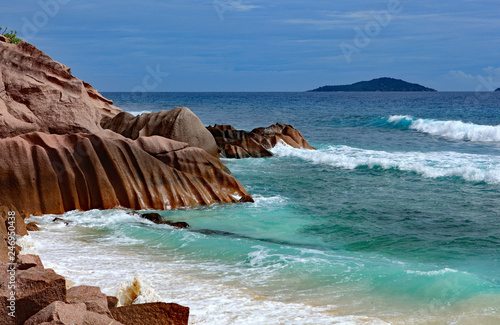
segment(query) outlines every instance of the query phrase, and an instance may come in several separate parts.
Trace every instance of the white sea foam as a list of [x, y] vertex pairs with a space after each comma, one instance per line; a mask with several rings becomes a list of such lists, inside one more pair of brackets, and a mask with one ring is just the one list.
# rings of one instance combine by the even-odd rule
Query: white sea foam
[[35, 241], [33, 240], [31, 236], [23, 236], [19, 238], [18, 238], [16, 242], [21, 248], [21, 250], [20, 254], [22, 255], [26, 255], [31, 254], [38, 255], [37, 245]]
[[459, 121], [443, 121], [431, 119], [422, 119], [404, 115], [399, 115], [395, 116], [391, 116], [386, 120], [392, 124], [397, 125], [402, 123], [409, 124], [408, 128], [424, 133], [444, 137], [449, 139], [458, 140], [478, 142], [495, 142], [500, 141], [500, 125], [495, 126], [491, 125], [481, 125]]
[[280, 195], [278, 195], [267, 197], [258, 194], [253, 196], [253, 197], [255, 201], [254, 206], [257, 207], [268, 206], [272, 206], [277, 207], [275, 206], [280, 206], [286, 203], [287, 200], [288, 199]]
[[122, 283], [118, 289], [115, 295], [119, 301], [119, 306], [126, 306], [134, 304], [150, 303], [157, 302], [161, 302], [162, 298], [157, 294], [149, 280], [145, 277], [139, 274], [138, 274], [132, 279], [130, 279]]
[[386, 170], [393, 169], [416, 173], [428, 178], [449, 177], [459, 177], [467, 181], [476, 182], [483, 182], [494, 184], [500, 184], [500, 157], [452, 152], [390, 152], [360, 149], [342, 145], [338, 146], [331, 146], [325, 149], [315, 151], [300, 149], [279, 145], [271, 150], [277, 157], [297, 157], [315, 164], [322, 164], [345, 169], [353, 169], [363, 167], [374, 169], [378, 168]]
[[406, 273], [409, 274], [423, 275], [427, 276], [431, 276], [442, 275], [448, 273], [457, 273], [458, 271], [454, 269], [446, 268], [443, 269], [430, 271], [419, 271], [407, 270]]
[[[52, 221], [54, 216], [32, 217], [42, 225], [42, 231], [32, 233], [32, 237], [37, 243], [44, 264], [78, 285], [82, 284], [99, 286], [106, 294], [119, 296], [135, 302], [156, 300], [161, 296], [165, 302], [173, 302], [190, 307], [190, 324], [289, 324], [293, 325], [312, 324], [388, 324], [374, 317], [347, 315], [339, 316], [335, 306], [312, 306], [307, 304], [283, 302], [253, 292], [251, 288], [244, 289], [230, 285], [223, 280], [232, 276], [223, 265], [208, 262], [192, 265], [180, 259], [154, 254], [149, 247], [130, 246], [125, 243], [117, 242], [113, 245], [103, 245], [103, 241], [89, 240], [82, 241], [89, 232], [84, 225], [101, 225], [101, 230], [112, 225], [104, 221], [110, 215], [117, 226], [132, 221], [123, 211], [94, 211], [64, 214], [63, 219], [71, 221], [64, 229], [58, 229]], [[255, 265], [263, 264], [263, 260], [274, 256], [263, 247], [256, 246], [254, 253], [249, 255]], [[221, 274], [228, 274], [222, 277], [206, 277], [198, 269], [212, 270], [217, 267], [222, 268]], [[129, 279], [137, 274], [145, 274], [147, 280], [139, 276], [124, 284], [119, 284], [124, 279]], [[242, 271], [250, 272], [252, 269], [241, 267]], [[80, 240], [75, 240], [75, 234], [79, 235]], [[143, 300], [136, 299], [143, 295]]]

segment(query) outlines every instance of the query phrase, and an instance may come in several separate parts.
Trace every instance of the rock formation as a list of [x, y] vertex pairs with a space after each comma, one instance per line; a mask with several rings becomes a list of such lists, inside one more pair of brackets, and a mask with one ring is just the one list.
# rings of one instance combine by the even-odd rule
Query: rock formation
[[315, 150], [315, 148], [309, 145], [300, 132], [289, 125], [278, 123], [265, 128], [257, 128], [251, 131], [236, 130], [232, 125], [214, 125], [207, 128], [215, 138], [217, 144], [220, 158], [249, 158], [268, 157], [273, 155], [270, 150], [279, 143], [282, 142], [294, 148], [301, 148]]
[[[98, 288], [85, 286], [66, 289], [67, 281], [50, 269], [45, 269], [37, 256], [19, 256], [20, 247], [13, 244], [13, 234], [20, 236], [28, 234], [24, 218], [34, 214], [60, 214], [72, 210], [108, 209], [120, 206], [138, 210], [147, 209], [160, 210], [227, 202], [253, 202], [252, 198], [239, 182], [233, 177], [218, 158], [217, 145], [211, 134], [188, 108], [183, 108], [143, 115], [137, 118], [120, 110], [88, 84], [72, 76], [69, 68], [55, 61], [32, 45], [25, 42], [11, 44], [4, 36], [0, 38], [0, 185], [0, 273], [7, 274], [11, 263], [17, 262], [16, 279], [16, 317], [14, 321], [8, 314], [10, 291], [8, 287], [9, 276], [0, 276], [0, 324], [157, 324], [188, 324], [189, 309], [175, 304], [149, 304], [116, 308], [116, 298], [106, 297]], [[38, 230], [36, 223], [29, 223], [29, 230]], [[173, 226], [186, 227], [188, 223], [172, 223]], [[104, 131], [101, 124], [110, 129]]]
[[116, 308], [116, 303], [107, 303], [115, 297], [107, 297], [98, 287], [86, 286], [77, 286], [66, 290], [66, 279], [53, 271], [44, 267], [38, 256], [34, 255], [19, 255], [16, 260], [17, 264], [15, 285], [15, 307], [9, 308], [12, 290], [9, 286], [10, 276], [8, 271], [12, 268], [7, 262], [0, 262], [0, 273], [9, 275], [0, 277], [0, 324], [60, 324], [75, 325], [94, 324], [98, 325], [143, 324], [188, 324], [189, 308], [175, 304], [159, 303], [141, 304]]
[[159, 302], [157, 303], [151, 303], [112, 308], [111, 313], [115, 319], [126, 325], [162, 325], [166, 324], [179, 325], [188, 325], [189, 308], [176, 304]]
[[119, 206], [135, 209], [155, 209], [162, 210], [199, 205], [209, 205], [214, 203], [237, 202], [239, 198], [249, 196], [241, 184], [223, 170], [219, 160], [209, 155], [202, 149], [190, 147], [162, 137], [149, 138], [133, 141], [108, 131], [99, 135], [85, 134], [53, 135], [37, 132], [0, 140], [1, 155], [0, 164], [0, 200], [8, 202], [26, 214], [59, 214], [73, 210], [107, 209]]
[[111, 117], [122, 111], [118, 108], [112, 105], [112, 101], [105, 98], [101, 95], [90, 85], [72, 76], [69, 68], [60, 63], [54, 61], [48, 56], [32, 45], [26, 42], [22, 42], [17, 45], [5, 42], [0, 39], [0, 137], [8, 137], [35, 131], [61, 134], [79, 132], [95, 133], [101, 130], [99, 123], [103, 116]]
[[191, 146], [201, 148], [217, 158], [217, 145], [213, 138], [196, 115], [187, 108], [183, 107], [178, 107], [172, 110], [149, 113], [144, 113], [139, 116], [135, 116], [129, 113], [123, 112], [111, 119], [106, 120], [103, 124], [104, 129], [109, 129], [131, 139], [136, 139], [141, 136], [146, 136], [159, 135], [174, 140], [187, 143]]

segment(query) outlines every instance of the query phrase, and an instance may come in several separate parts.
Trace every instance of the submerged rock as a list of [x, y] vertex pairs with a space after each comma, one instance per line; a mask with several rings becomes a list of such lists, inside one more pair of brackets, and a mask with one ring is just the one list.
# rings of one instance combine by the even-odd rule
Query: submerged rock
[[53, 135], [38, 132], [0, 140], [0, 183], [5, 185], [0, 188], [0, 199], [5, 202], [9, 202], [27, 214], [60, 214], [73, 210], [109, 209], [120, 206], [137, 210], [147, 209], [166, 210], [176, 208], [227, 202], [237, 202], [236, 197], [249, 195], [236, 179], [222, 170], [216, 159], [207, 154], [204, 150], [191, 147], [168, 153], [169, 148], [176, 147], [169, 139], [159, 137], [155, 139], [158, 157], [165, 156], [164, 161], [159, 160], [143, 150], [133, 141], [116, 134], [112, 138], [109, 134], [93, 135], [87, 134]]
[[187, 143], [191, 146], [201, 148], [213, 156], [217, 158], [217, 145], [215, 141], [199, 119], [192, 111], [185, 107], [178, 107], [169, 111], [164, 110], [159, 112], [148, 113], [144, 113], [138, 116], [135, 116], [129, 113], [123, 112], [108, 120], [103, 123], [103, 128], [111, 130], [131, 139], [136, 139], [142, 136], [149, 136], [156, 135], [168, 138], [174, 140]]
[[220, 158], [251, 158], [268, 157], [274, 154], [269, 150], [281, 142], [295, 148], [299, 148], [315, 150], [315, 148], [309, 145], [300, 132], [289, 125], [278, 123], [265, 128], [257, 128], [251, 131], [236, 130], [232, 125], [214, 125], [207, 128], [215, 138], [217, 144]]
[[0, 41], [0, 65], [2, 69], [0, 75], [0, 138], [14, 136], [35, 131], [61, 134], [77, 132], [95, 133], [101, 131], [100, 122], [103, 116], [112, 117], [122, 111], [113, 105], [113, 102], [105, 98], [100, 94], [89, 84], [71, 75], [70, 69], [62, 64], [57, 62], [31, 44], [23, 41], [17, 45]]
[[150, 221], [156, 224], [165, 224], [178, 228], [188, 228], [190, 227], [188, 223], [184, 222], [176, 222], [165, 220], [163, 218], [160, 214], [156, 213], [148, 213], [144, 214], [140, 214], [141, 217]]
[[36, 222], [31, 222], [27, 224], [26, 227], [28, 231], [40, 231], [39, 224]]

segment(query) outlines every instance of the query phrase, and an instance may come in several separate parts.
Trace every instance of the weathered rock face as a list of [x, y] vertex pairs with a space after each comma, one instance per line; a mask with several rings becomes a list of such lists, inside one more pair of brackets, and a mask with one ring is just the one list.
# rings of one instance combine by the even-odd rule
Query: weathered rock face
[[[98, 135], [85, 134], [53, 135], [38, 132], [0, 140], [0, 185], [0, 200], [7, 202], [28, 214], [59, 214], [73, 210], [107, 209], [119, 206], [135, 209], [152, 209], [165, 210], [173, 208], [201, 205], [208, 205], [219, 202], [237, 202], [237, 197], [249, 196], [246, 190], [230, 175], [221, 170], [221, 163], [201, 149], [189, 147], [158, 136], [152, 139], [133, 141], [109, 131]], [[153, 153], [155, 157], [140, 148], [141, 147]], [[158, 159], [166, 157], [163, 162]]]
[[114, 308], [111, 309], [111, 313], [116, 320], [126, 325], [163, 325], [167, 324], [172, 325], [187, 325], [189, 316], [189, 308], [176, 304], [170, 304], [159, 302], [161, 303], [150, 303]]
[[159, 135], [174, 140], [187, 143], [191, 146], [201, 148], [213, 156], [218, 158], [217, 151], [217, 144], [213, 138], [196, 115], [187, 108], [183, 107], [178, 107], [172, 110], [149, 113], [144, 113], [139, 116], [135, 116], [129, 113], [124, 112], [104, 122], [102, 126], [107, 129], [114, 131], [130, 139], [136, 139], [141, 136], [146, 136]]
[[79, 324], [83, 324], [86, 311], [86, 307], [84, 303], [71, 304], [67, 304], [61, 301], [55, 301], [41, 310], [37, 313], [29, 318], [24, 324], [28, 325], [45, 324], [58, 324], [62, 325]]
[[100, 314], [103, 314], [109, 317], [112, 317], [108, 307], [108, 303], [106, 295], [102, 293], [99, 287], [80, 285], [82, 286], [71, 287], [67, 292], [66, 301], [73, 304], [84, 302], [86, 306], [86, 310], [89, 311]]
[[55, 61], [31, 44], [22, 42], [17, 45], [5, 42], [0, 39], [0, 137], [9, 137], [35, 131], [61, 134], [77, 132], [95, 133], [101, 130], [100, 123], [103, 116], [113, 117], [122, 110], [112, 105], [112, 101], [105, 98], [96, 91], [93, 87], [71, 75], [70, 69], [62, 64]]
[[257, 128], [249, 132], [241, 130], [237, 130], [230, 125], [221, 125], [209, 126], [208, 129], [216, 140], [220, 157], [225, 158], [251, 158], [268, 157], [274, 155], [269, 150], [281, 141], [290, 146], [295, 148], [299, 148], [315, 150], [315, 148], [309, 145], [300, 132], [289, 125], [285, 124], [277, 124], [264, 128]]
[[29, 325], [43, 324], [46, 325], [111, 325], [118, 325], [123, 324], [118, 322], [109, 316], [89, 311], [84, 303], [74, 303], [68, 304], [61, 301], [55, 301], [28, 319], [24, 324]]
[[33, 261], [33, 263], [24, 263], [22, 268], [18, 268], [15, 274], [16, 291], [15, 312], [15, 319], [12, 323], [12, 317], [8, 315], [9, 309], [6, 307], [10, 305], [10, 294], [11, 290], [8, 287], [9, 275], [8, 271], [11, 266], [7, 263], [0, 263], [0, 271], [2, 275], [0, 282], [0, 324], [22, 324], [31, 316], [55, 301], [61, 300], [65, 300], [66, 293], [65, 280], [62, 276], [58, 275], [51, 269], [45, 269], [41, 266], [37, 265], [28, 268], [29, 264], [35, 264], [39, 262]]

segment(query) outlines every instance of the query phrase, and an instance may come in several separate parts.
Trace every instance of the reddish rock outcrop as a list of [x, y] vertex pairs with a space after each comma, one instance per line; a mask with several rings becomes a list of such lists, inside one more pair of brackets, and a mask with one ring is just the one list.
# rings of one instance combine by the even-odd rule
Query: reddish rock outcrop
[[37, 267], [44, 268], [43, 264], [40, 258], [38, 257], [40, 256], [28, 254], [30, 255], [18, 255], [17, 258], [17, 269], [20, 270], [26, 270], [33, 267]]
[[90, 311], [95, 313], [107, 315], [108, 317], [112, 317], [108, 307], [108, 301], [106, 295], [102, 293], [99, 287], [89, 286], [81, 285], [83, 286], [75, 286], [70, 288], [67, 292], [66, 301], [73, 304], [82, 302], [85, 303], [87, 311]]
[[230, 175], [221, 170], [221, 163], [201, 149], [191, 147], [180, 149], [184, 146], [162, 137], [157, 137], [155, 146], [147, 141], [140, 140], [136, 143], [149, 143], [141, 146], [154, 154], [158, 159], [149, 154], [133, 141], [108, 131], [98, 135], [85, 134], [53, 135], [42, 133], [32, 133], [10, 138], [0, 139], [0, 185], [0, 199], [13, 205], [27, 214], [59, 214], [73, 210], [107, 209], [119, 206], [135, 209], [153, 209], [162, 210], [199, 205], [208, 205], [219, 202], [237, 202], [237, 197], [248, 196], [246, 190]]
[[27, 325], [34, 325], [39, 324], [52, 325], [118, 325], [123, 324], [113, 319], [112, 317], [90, 311], [88, 309], [84, 303], [74, 303], [68, 304], [61, 301], [57, 301], [52, 303], [28, 319], [24, 324]]
[[[0, 276], [0, 324], [17, 325], [23, 324], [86, 325], [155, 324], [188, 324], [189, 308], [174, 304], [160, 303], [144, 304], [115, 308], [118, 299], [113, 297], [106, 297], [99, 288], [90, 286], [82, 286], [74, 287], [66, 291], [66, 280], [51, 269], [45, 269], [39, 257], [34, 255], [20, 255], [17, 260], [17, 268], [8, 263], [0, 262], [0, 272], [8, 276]], [[16, 274], [12, 278], [16, 285], [14, 294], [15, 300], [12, 296], [12, 290], [9, 286], [11, 279], [10, 271], [14, 268]], [[120, 319], [114, 319], [116, 314]], [[12, 311], [14, 315], [8, 315]], [[11, 300], [16, 302], [11, 304]], [[112, 307], [110, 312], [109, 305]]]
[[251, 131], [236, 130], [232, 125], [214, 125], [207, 128], [215, 138], [217, 144], [220, 158], [251, 158], [268, 157], [273, 155], [270, 150], [279, 143], [282, 142], [292, 147], [315, 150], [315, 148], [309, 145], [300, 132], [288, 124], [277, 124], [264, 128], [257, 128]]
[[84, 303], [68, 304], [61, 301], [55, 301], [41, 310], [37, 313], [32, 316], [24, 323], [25, 325], [48, 324], [70, 325], [83, 324], [85, 316], [86, 311], [86, 307]]
[[27, 268], [18, 268], [15, 273], [15, 281], [16, 285], [15, 290], [15, 321], [12, 323], [12, 317], [7, 314], [11, 311], [6, 307], [10, 305], [9, 297], [12, 291], [9, 287], [9, 276], [8, 270], [12, 270], [12, 265], [5, 263], [0, 263], [0, 273], [8, 275], [0, 277], [0, 323], [5, 324], [15, 323], [16, 324], [22, 324], [31, 316], [55, 301], [64, 301], [66, 296], [65, 279], [50, 269], [45, 269], [41, 266], [35, 266]]
[[165, 137], [174, 140], [187, 143], [191, 146], [201, 148], [213, 156], [218, 158], [217, 151], [217, 145], [210, 133], [205, 128], [203, 124], [195, 114], [187, 108], [183, 107], [178, 107], [172, 110], [149, 113], [144, 113], [138, 116], [135, 116], [129, 113], [124, 112], [117, 115], [113, 118], [106, 121], [102, 125], [105, 129], [109, 129], [131, 139], [136, 139], [141, 136], [149, 136], [156, 135]]
[[100, 122], [103, 116], [112, 117], [122, 111], [118, 108], [112, 105], [112, 101], [105, 98], [101, 95], [90, 85], [72, 76], [69, 68], [55, 61], [34, 46], [24, 41], [17, 45], [0, 41], [0, 137], [8, 137], [35, 131], [61, 134], [77, 132], [86, 132], [93, 133], [101, 131]]
[[116, 320], [126, 325], [187, 325], [189, 316], [189, 308], [176, 304], [170, 303], [170, 304], [159, 302], [161, 303], [151, 303], [112, 308], [111, 313]]

